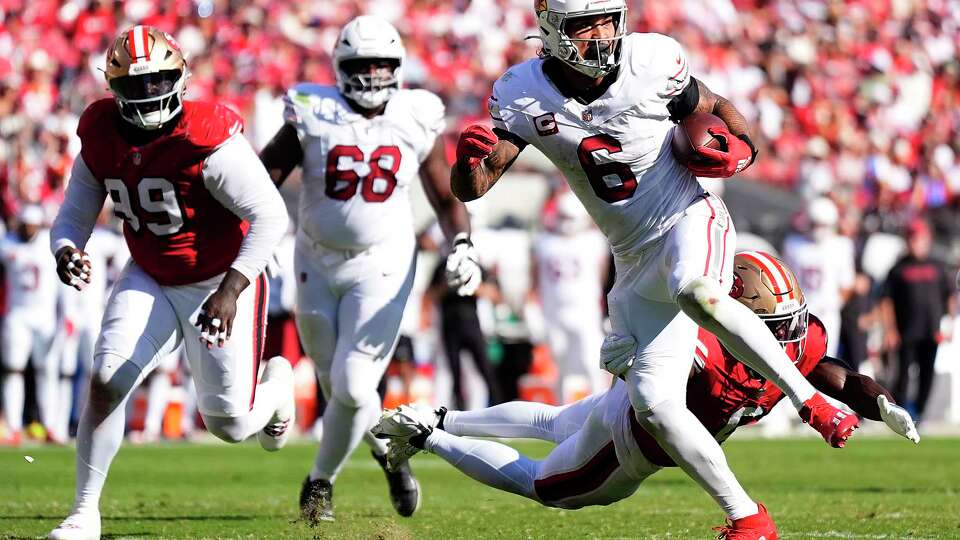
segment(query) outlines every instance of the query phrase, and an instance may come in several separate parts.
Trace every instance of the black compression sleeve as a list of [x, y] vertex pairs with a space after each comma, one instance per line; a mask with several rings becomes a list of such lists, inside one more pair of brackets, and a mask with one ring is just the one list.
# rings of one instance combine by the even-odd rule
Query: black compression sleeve
[[679, 94], [671, 99], [667, 106], [672, 121], [678, 122], [693, 112], [699, 103], [700, 95], [698, 82], [694, 77], [690, 77], [687, 87]]
[[493, 131], [499, 139], [508, 141], [515, 145], [521, 152], [528, 144], [526, 141], [516, 134], [500, 128], [494, 127]]

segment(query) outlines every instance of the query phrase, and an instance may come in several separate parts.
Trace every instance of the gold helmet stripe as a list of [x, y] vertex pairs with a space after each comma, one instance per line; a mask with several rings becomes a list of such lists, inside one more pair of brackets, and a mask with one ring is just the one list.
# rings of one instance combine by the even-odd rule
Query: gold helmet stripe
[[778, 304], [783, 301], [782, 295], [789, 294], [789, 298], [795, 298], [790, 282], [784, 271], [780, 268], [778, 263], [771, 257], [763, 252], [753, 251], [740, 252], [740, 254], [753, 262], [767, 277], [774, 286], [774, 296]]

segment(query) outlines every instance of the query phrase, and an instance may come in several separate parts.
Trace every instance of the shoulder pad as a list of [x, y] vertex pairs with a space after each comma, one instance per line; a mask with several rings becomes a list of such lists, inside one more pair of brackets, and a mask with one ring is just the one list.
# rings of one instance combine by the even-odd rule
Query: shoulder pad
[[301, 132], [306, 132], [312, 118], [322, 118], [333, 122], [340, 116], [340, 112], [345, 109], [343, 98], [336, 87], [312, 83], [298, 83], [287, 91], [283, 97], [284, 107], [284, 121], [296, 128]]
[[626, 37], [630, 40], [630, 67], [634, 72], [647, 71], [658, 77], [662, 77], [663, 85], [658, 88], [658, 95], [665, 98], [669, 98], [679, 93], [688, 85], [690, 78], [690, 68], [688, 59], [681, 44], [671, 37], [656, 33], [634, 33]]
[[428, 131], [436, 133], [442, 131], [444, 127], [445, 107], [442, 101], [436, 94], [424, 89], [403, 89], [390, 100], [401, 98], [404, 101], [415, 121]]
[[85, 109], [81, 115], [78, 123], [77, 134], [82, 142], [92, 137], [99, 137], [105, 125], [112, 125], [120, 115], [115, 100], [111, 98], [103, 98], [92, 103]]
[[185, 101], [183, 111], [184, 116], [181, 126], [186, 139], [199, 149], [216, 149], [232, 137], [242, 132], [244, 127], [242, 118], [235, 112], [222, 104], [209, 102], [193, 101]]

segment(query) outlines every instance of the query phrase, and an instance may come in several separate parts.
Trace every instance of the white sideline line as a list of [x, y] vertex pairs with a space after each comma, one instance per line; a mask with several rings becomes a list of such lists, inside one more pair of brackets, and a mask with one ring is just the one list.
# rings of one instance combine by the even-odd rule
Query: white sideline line
[[779, 535], [783, 538], [830, 538], [853, 539], [864, 539], [887, 540], [907, 538], [911, 540], [935, 540], [931, 537], [909, 536], [901, 536], [889, 534], [869, 534], [849, 533], [837, 531], [816, 532], [812, 531], [808, 532], [791, 534], [789, 533]]

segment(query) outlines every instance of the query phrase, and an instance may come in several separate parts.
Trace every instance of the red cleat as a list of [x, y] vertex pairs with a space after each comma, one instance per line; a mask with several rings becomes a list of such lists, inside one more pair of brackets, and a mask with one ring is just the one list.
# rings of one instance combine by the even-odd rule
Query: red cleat
[[726, 525], [721, 527], [715, 527], [714, 530], [719, 532], [716, 540], [777, 540], [778, 537], [776, 527], [763, 504], [758, 503], [759, 513], [735, 520], [728, 519]]
[[803, 422], [808, 423], [821, 434], [824, 439], [832, 446], [836, 448], [843, 448], [847, 440], [859, 425], [859, 420], [856, 415], [845, 412], [827, 402], [821, 394], [819, 392], [805, 402], [799, 413]]

